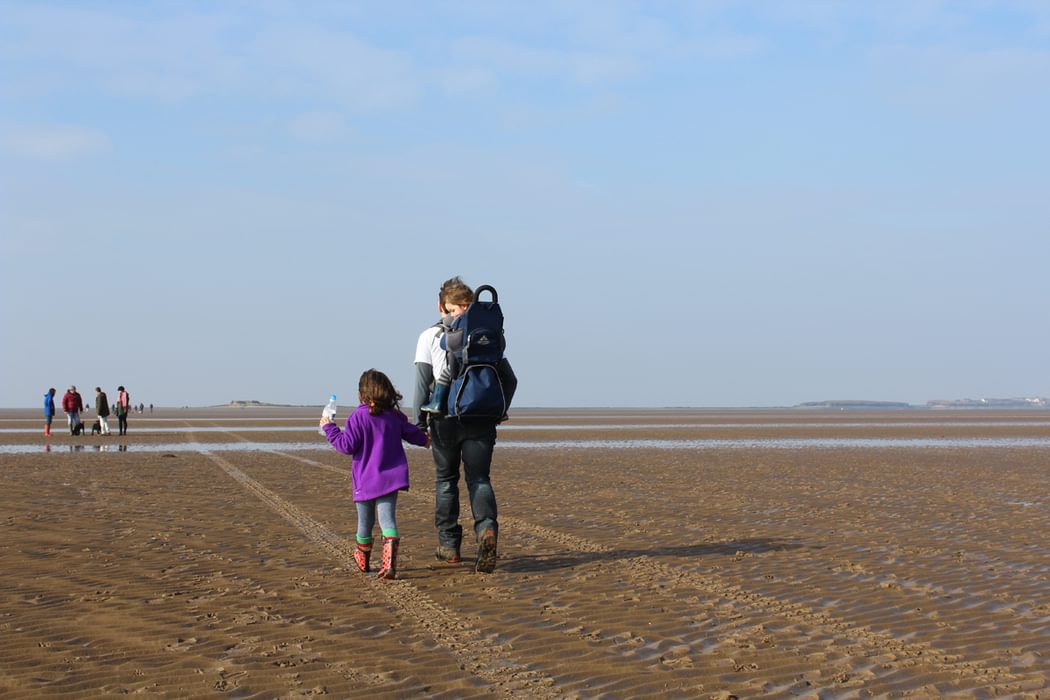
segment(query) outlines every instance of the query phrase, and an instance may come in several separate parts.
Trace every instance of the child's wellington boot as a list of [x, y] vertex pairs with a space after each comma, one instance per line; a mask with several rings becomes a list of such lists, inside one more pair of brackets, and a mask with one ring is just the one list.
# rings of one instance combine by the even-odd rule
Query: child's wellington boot
[[357, 547], [353, 554], [354, 561], [361, 572], [370, 572], [370, 557], [372, 549], [372, 544], [370, 543], [365, 544], [358, 542]]
[[385, 537], [383, 542], [382, 559], [381, 567], [377, 574], [377, 578], [382, 579], [396, 579], [396, 570], [397, 556], [399, 545], [399, 537]]
[[422, 411], [435, 414], [442, 415], [446, 413], [446, 404], [450, 387], [446, 384], [436, 383], [433, 390], [431, 401], [421, 407]]

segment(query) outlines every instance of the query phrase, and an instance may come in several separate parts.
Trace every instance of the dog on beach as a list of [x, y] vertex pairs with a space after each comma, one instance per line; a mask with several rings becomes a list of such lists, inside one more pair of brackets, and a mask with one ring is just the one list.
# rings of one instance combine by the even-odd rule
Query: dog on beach
[[99, 420], [95, 420], [91, 427], [91, 434], [93, 435], [97, 434], [101, 435], [101, 424]]

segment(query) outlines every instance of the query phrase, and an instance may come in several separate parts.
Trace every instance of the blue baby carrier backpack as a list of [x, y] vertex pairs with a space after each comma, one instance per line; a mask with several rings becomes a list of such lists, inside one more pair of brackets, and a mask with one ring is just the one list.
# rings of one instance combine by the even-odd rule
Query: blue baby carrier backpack
[[[448, 331], [442, 336], [441, 345], [447, 352], [451, 380], [447, 409], [447, 416], [463, 419], [491, 419], [500, 420], [506, 417], [507, 405], [505, 393], [497, 370], [504, 356], [505, 344], [503, 325], [504, 318], [498, 302], [497, 292], [492, 286], [484, 285], [475, 290], [473, 302], [464, 313], [453, 321]], [[481, 301], [481, 293], [488, 291], [492, 301]]]

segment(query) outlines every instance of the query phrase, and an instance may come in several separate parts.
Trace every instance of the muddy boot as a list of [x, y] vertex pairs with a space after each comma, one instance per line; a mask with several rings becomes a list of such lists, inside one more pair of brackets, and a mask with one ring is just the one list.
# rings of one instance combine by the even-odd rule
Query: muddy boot
[[455, 546], [439, 544], [435, 551], [435, 558], [439, 561], [451, 564], [459, 563], [461, 561], [460, 548], [458, 545]]
[[366, 573], [370, 571], [370, 558], [372, 547], [371, 543], [366, 544], [357, 542], [356, 549], [353, 554], [354, 561], [360, 571]]
[[475, 567], [475, 571], [479, 573], [492, 573], [495, 567], [497, 556], [497, 536], [494, 530], [490, 529], [486, 529], [480, 535], [478, 541], [478, 549]]
[[397, 556], [399, 545], [399, 537], [384, 537], [382, 555], [382, 560], [381, 567], [377, 574], [377, 579], [396, 579], [396, 570]]
[[440, 415], [446, 414], [446, 405], [450, 386], [447, 384], [436, 383], [434, 387], [431, 400], [430, 402], [422, 406], [420, 410], [424, 412]]

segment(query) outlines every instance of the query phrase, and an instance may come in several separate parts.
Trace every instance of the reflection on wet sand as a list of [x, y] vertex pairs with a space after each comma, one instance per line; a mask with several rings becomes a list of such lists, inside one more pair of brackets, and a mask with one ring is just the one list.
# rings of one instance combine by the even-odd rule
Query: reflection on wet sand
[[[53, 450], [50, 443], [44, 445], [44, 451], [48, 453], [55, 451], [58, 452], [127, 452], [128, 448], [127, 444], [113, 445], [68, 445], [64, 451], [59, 445]], [[14, 451], [4, 449], [4, 447], [20, 447], [18, 446], [4, 446], [0, 448], [0, 452], [12, 453]], [[25, 453], [31, 451], [27, 449]]]

